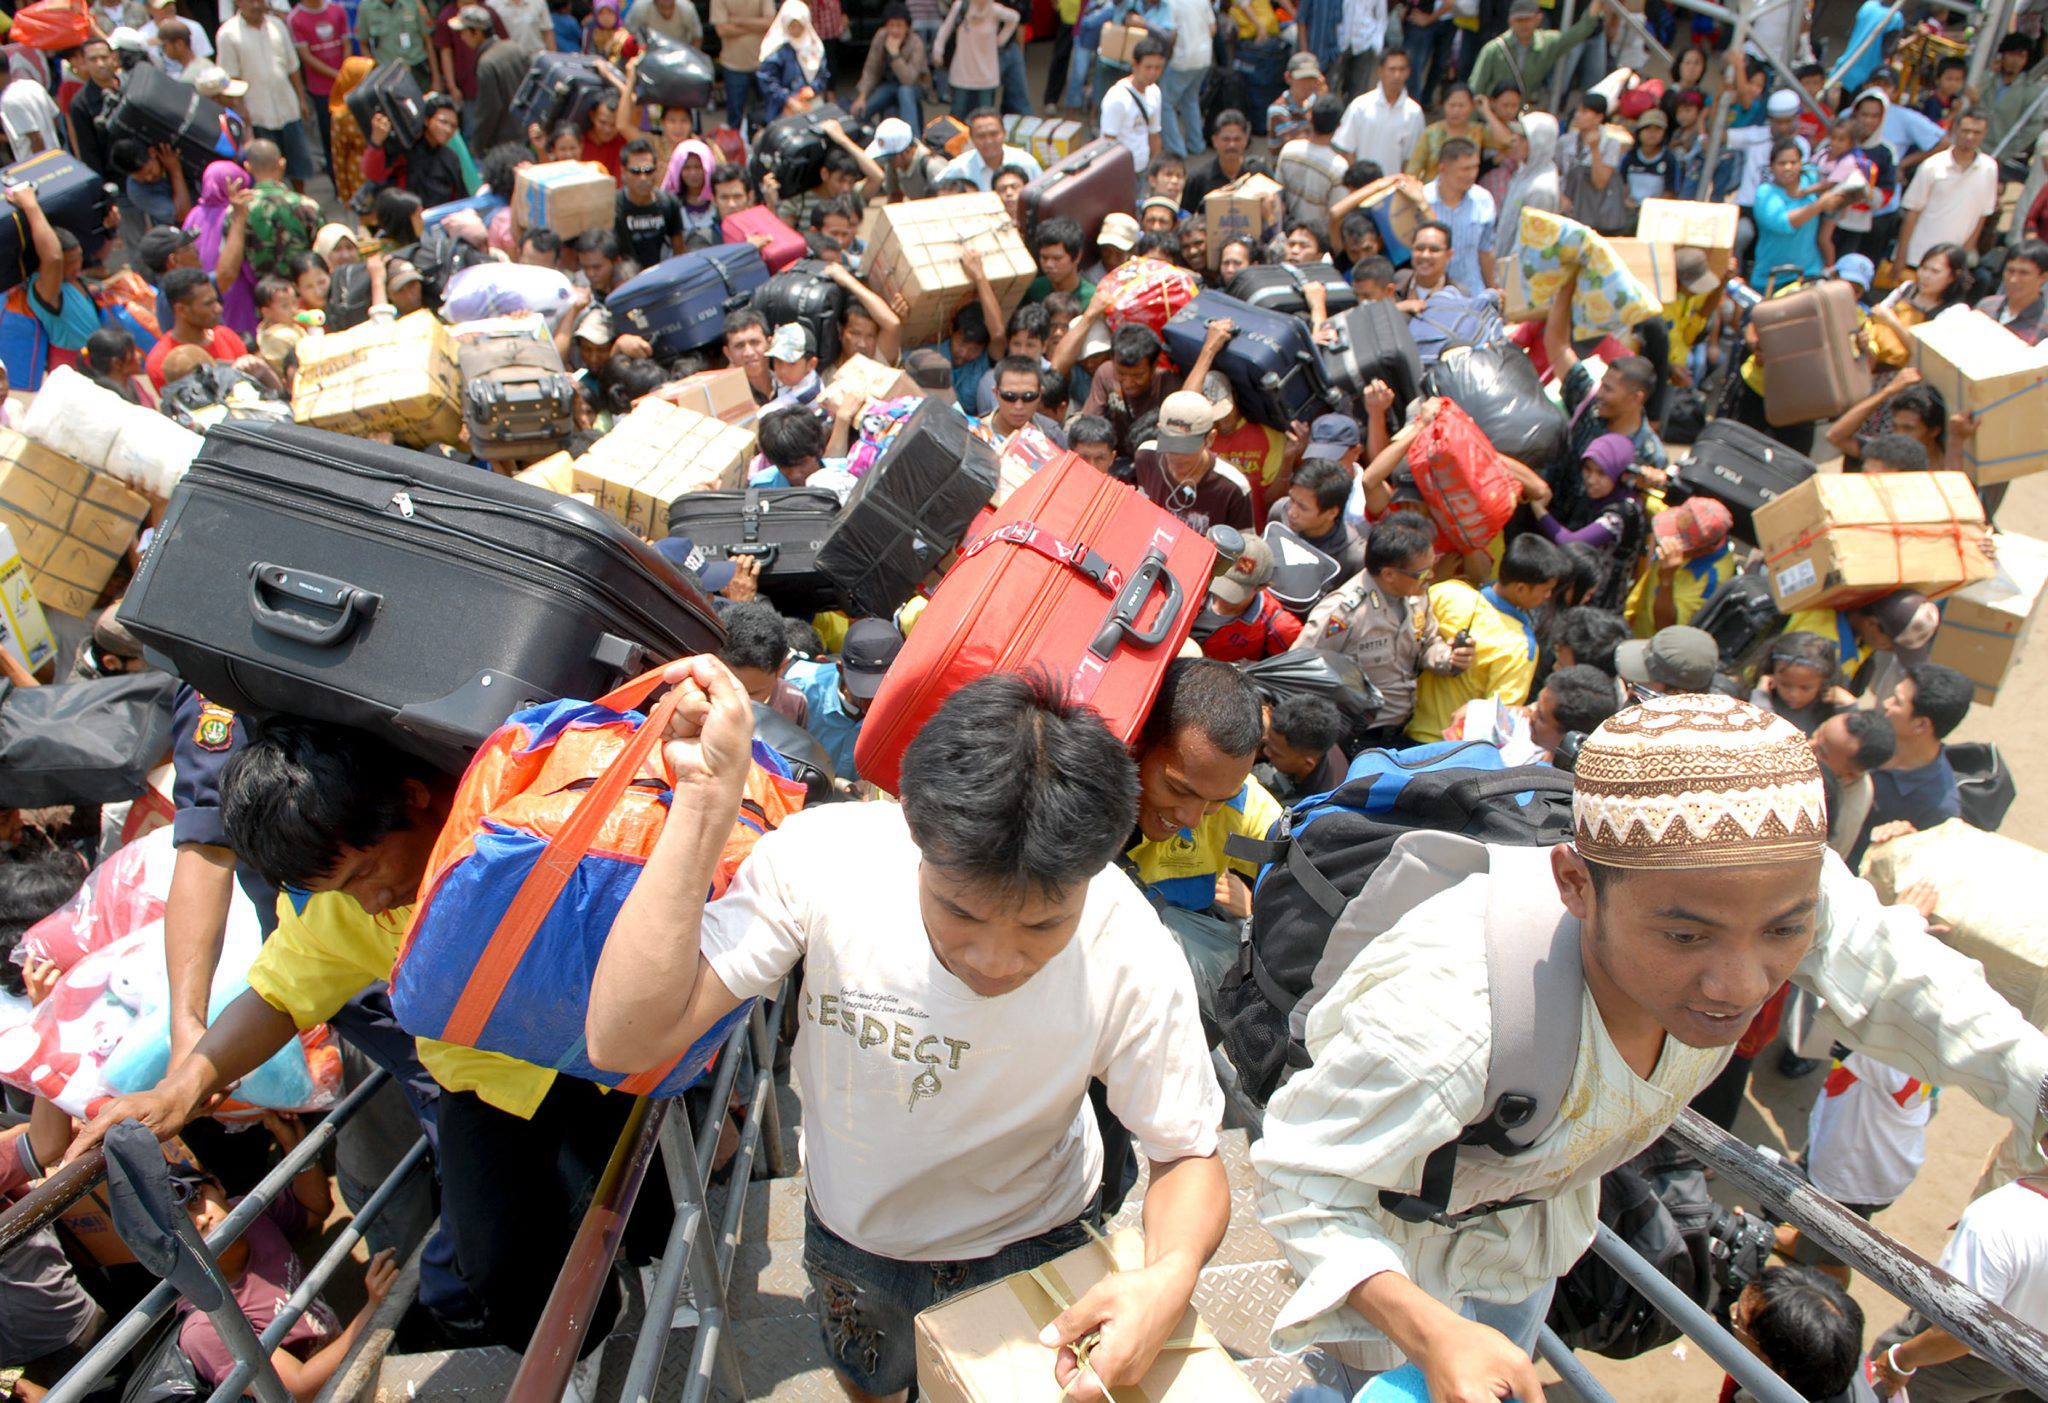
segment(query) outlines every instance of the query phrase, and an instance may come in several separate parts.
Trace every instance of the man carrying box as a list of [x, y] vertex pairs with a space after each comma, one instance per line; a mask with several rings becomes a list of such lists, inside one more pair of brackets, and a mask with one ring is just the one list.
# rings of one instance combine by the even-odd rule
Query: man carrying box
[[[902, 765], [901, 805], [837, 805], [804, 812], [762, 840], [719, 902], [704, 899], [748, 771], [751, 724], [747, 695], [717, 660], [699, 655], [669, 670], [686, 695], [664, 749], [675, 792], [668, 824], [611, 932], [590, 993], [588, 1055], [605, 1069], [655, 1067], [748, 997], [770, 994], [800, 960], [804, 968], [794, 1072], [808, 1111], [806, 1265], [819, 1301], [824, 1342], [852, 1399], [904, 1399], [915, 1375], [913, 1318], [945, 1298], [1049, 1261], [1087, 1241], [1105, 1156], [1090, 1083], [1152, 1161], [1145, 1207], [1146, 1265], [1105, 1279], [1057, 1318], [1042, 1337], [1046, 1374], [1080, 1400], [1141, 1378], [1183, 1316], [1200, 1270], [1226, 1229], [1230, 1201], [1216, 1146], [1222, 1103], [1200, 1027], [1192, 978], [1144, 898], [1111, 864], [1138, 809], [1138, 777], [1129, 755], [1091, 711], [1020, 675], [982, 677], [949, 699], [910, 745]], [[860, 899], [845, 899], [848, 854], [861, 863]], [[1085, 1375], [1068, 1346], [1095, 1334]]]

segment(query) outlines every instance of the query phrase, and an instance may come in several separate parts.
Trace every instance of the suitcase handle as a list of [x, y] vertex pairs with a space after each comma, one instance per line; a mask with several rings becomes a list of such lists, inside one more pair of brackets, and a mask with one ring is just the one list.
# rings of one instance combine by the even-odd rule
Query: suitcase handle
[[[257, 624], [265, 630], [291, 640], [317, 647], [333, 647], [345, 640], [361, 622], [376, 614], [382, 596], [341, 580], [260, 561], [250, 567], [250, 602]], [[279, 593], [338, 613], [332, 621], [322, 623], [304, 614], [270, 605], [265, 595], [269, 593]]]
[[751, 557], [759, 560], [764, 569], [771, 566], [777, 552], [777, 546], [772, 543], [731, 544], [724, 548], [728, 559], [740, 557]]
[[[1113, 657], [1118, 646], [1127, 638], [1133, 646], [1146, 647], [1159, 645], [1173, 632], [1186, 600], [1178, 580], [1167, 570], [1165, 552], [1153, 546], [1118, 595], [1111, 611], [1090, 647], [1091, 654], [1106, 661]], [[1149, 629], [1140, 630], [1135, 623], [1156, 585], [1163, 585], [1165, 600], [1157, 618]]]

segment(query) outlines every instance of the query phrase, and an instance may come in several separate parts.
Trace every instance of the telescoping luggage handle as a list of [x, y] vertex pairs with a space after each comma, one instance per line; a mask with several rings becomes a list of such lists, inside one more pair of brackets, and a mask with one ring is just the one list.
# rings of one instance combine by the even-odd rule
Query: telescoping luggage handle
[[[258, 627], [284, 638], [316, 647], [334, 647], [345, 641], [362, 622], [375, 615], [381, 602], [381, 595], [336, 578], [260, 561], [250, 565], [249, 601]], [[325, 623], [305, 613], [271, 604], [273, 595], [309, 603], [323, 610], [334, 610], [336, 615]]]
[[[1120, 644], [1127, 640], [1135, 647], [1157, 646], [1171, 635], [1187, 602], [1181, 584], [1166, 568], [1166, 551], [1157, 544], [1149, 548], [1136, 570], [1126, 577], [1123, 571], [1084, 543], [1068, 543], [1031, 520], [1020, 520], [1000, 526], [961, 549], [958, 562], [962, 564], [998, 542], [1025, 547], [1081, 575], [1113, 597], [1113, 605], [1090, 645], [1089, 653], [1107, 662]], [[1156, 587], [1164, 592], [1164, 602], [1151, 626], [1140, 629], [1136, 623]]]

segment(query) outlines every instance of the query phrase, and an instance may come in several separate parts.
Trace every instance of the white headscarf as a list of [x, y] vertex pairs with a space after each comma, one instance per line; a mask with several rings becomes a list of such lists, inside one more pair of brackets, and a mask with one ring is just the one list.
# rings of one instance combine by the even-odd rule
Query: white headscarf
[[1556, 150], [1559, 138], [1558, 120], [1553, 114], [1526, 109], [1518, 117], [1528, 148], [1528, 156], [1514, 172], [1500, 202], [1496, 230], [1496, 258], [1510, 256], [1519, 244], [1519, 217], [1524, 208], [1555, 211], [1560, 207], [1561, 185], [1556, 166]]
[[[804, 75], [814, 75], [821, 69], [825, 59], [824, 46], [815, 29], [809, 7], [803, 0], [785, 0], [777, 12], [763, 38], [759, 53], [760, 60], [765, 61], [777, 50], [785, 46], [792, 48]], [[792, 32], [792, 26], [800, 26], [800, 34]]]

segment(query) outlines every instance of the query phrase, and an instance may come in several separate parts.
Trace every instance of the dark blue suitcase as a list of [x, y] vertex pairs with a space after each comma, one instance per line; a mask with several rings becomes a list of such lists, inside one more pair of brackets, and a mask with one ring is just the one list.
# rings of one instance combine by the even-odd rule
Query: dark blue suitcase
[[[0, 170], [0, 190], [26, 185], [34, 189], [44, 214], [54, 228], [68, 231], [78, 238], [90, 263], [111, 234], [104, 222], [114, 202], [114, 188], [103, 177], [68, 152], [58, 149], [35, 154]], [[39, 263], [24, 217], [12, 204], [0, 205], [0, 291], [28, 282]]]
[[1234, 325], [1234, 334], [1215, 359], [1214, 367], [1229, 379], [1237, 409], [1249, 420], [1285, 432], [1295, 420], [1308, 421], [1339, 406], [1342, 396], [1329, 385], [1305, 319], [1257, 306], [1211, 289], [1200, 293], [1166, 323], [1164, 339], [1169, 356], [1184, 370], [1197, 361], [1211, 321], [1229, 319]]
[[723, 244], [676, 255], [642, 272], [613, 291], [605, 300], [617, 332], [644, 336], [659, 356], [697, 350], [720, 342], [727, 313], [751, 305], [754, 292], [768, 282], [769, 274], [761, 253], [751, 244]]
[[539, 125], [548, 133], [562, 122], [586, 125], [590, 113], [612, 88], [599, 70], [602, 60], [591, 54], [544, 52], [536, 55], [512, 101], [513, 113], [524, 126]]

